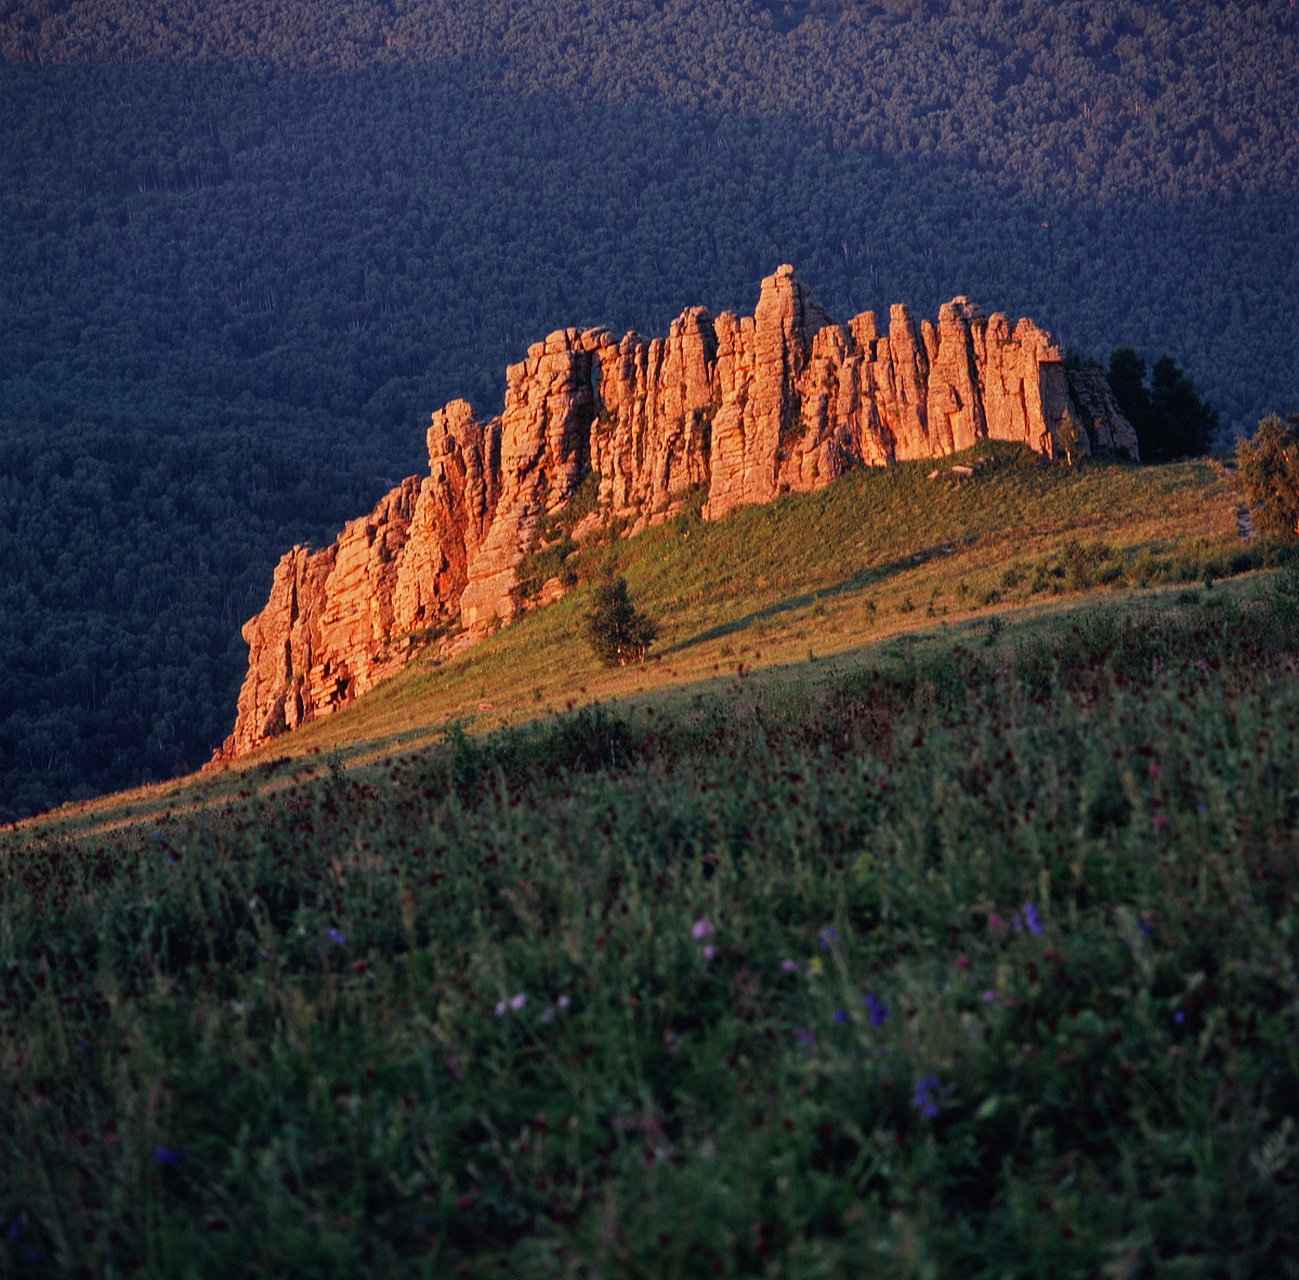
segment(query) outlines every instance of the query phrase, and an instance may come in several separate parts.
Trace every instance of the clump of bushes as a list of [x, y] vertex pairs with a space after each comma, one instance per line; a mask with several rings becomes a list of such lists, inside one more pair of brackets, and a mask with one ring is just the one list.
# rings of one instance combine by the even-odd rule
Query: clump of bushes
[[596, 654], [606, 666], [625, 666], [632, 662], [643, 662], [646, 652], [658, 633], [657, 623], [637, 609], [630, 599], [625, 578], [609, 572], [596, 585], [592, 606], [586, 617], [586, 634]]

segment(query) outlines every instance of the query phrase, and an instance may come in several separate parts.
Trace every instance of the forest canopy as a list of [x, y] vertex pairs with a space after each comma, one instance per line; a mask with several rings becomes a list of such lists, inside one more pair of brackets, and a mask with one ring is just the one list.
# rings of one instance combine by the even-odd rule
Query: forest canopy
[[374, 499], [371, 483], [306, 462], [281, 445], [237, 434], [163, 438], [78, 424], [55, 430], [0, 424], [0, 742], [0, 822], [98, 792], [165, 778], [200, 766], [229, 729], [248, 654], [238, 627], [262, 606], [270, 585], [270, 569], [286, 543], [319, 541]]

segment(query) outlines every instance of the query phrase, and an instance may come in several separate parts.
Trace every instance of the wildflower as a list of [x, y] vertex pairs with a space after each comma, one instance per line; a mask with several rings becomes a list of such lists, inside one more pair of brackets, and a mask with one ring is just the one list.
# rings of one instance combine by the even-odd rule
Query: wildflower
[[1157, 828], [1161, 830], [1167, 825], [1167, 816], [1161, 812], [1155, 815], [1154, 821]]
[[474, 1202], [476, 1197], [471, 1194], [465, 1194], [458, 1197], [456, 1201], [456, 1209], [461, 1210], [469, 1208]]
[[77, 1053], [85, 1052], [86, 1048], [86, 1045], [83, 1039], [78, 1035], [74, 1040], [74, 1047]]
[[505, 1000], [501, 1000], [496, 1004], [494, 1012], [496, 1017], [499, 1018], [503, 1017], [507, 1009], [507, 1004]]
[[806, 1048], [811, 1048], [815, 1046], [816, 1041], [816, 1037], [813, 1031], [803, 1028], [795, 1028], [795, 1037], [799, 1044]]
[[864, 998], [863, 1003], [867, 1009], [870, 1023], [872, 1027], [878, 1027], [889, 1017], [889, 1011], [873, 993], [868, 993]]
[[329, 941], [336, 946], [342, 946], [345, 942], [345, 936], [342, 931], [335, 927], [331, 927], [328, 931], [327, 936]]
[[154, 1148], [152, 1155], [154, 1160], [158, 1163], [166, 1165], [173, 1165], [179, 1162], [179, 1156], [177, 1152], [169, 1147], [160, 1145]]
[[915, 1088], [913, 1102], [920, 1115], [928, 1120], [937, 1116], [938, 1112], [931, 1093], [938, 1087], [939, 1082], [936, 1076], [926, 1075], [918, 1079]]
[[848, 1016], [845, 1010], [839, 1009], [835, 1011], [834, 1017], [836, 1022], [840, 1024], [846, 1024], [848, 1021]]
[[992, 990], [985, 990], [982, 995], [982, 999], [984, 1003], [992, 1003], [996, 997]]
[[681, 1045], [680, 1038], [674, 1033], [669, 1032], [665, 1034], [665, 1043], [668, 1053], [674, 1055], [679, 1053]]
[[1153, 931], [1149, 922], [1144, 919], [1138, 919], [1136, 923], [1139, 930], [1143, 938], [1148, 940], [1151, 936]]
[[521, 1011], [525, 1007], [527, 996], [523, 993], [518, 993], [509, 1000], [509, 1008], [516, 1013]]
[[706, 945], [703, 949], [703, 958], [707, 961], [713, 959], [716, 953], [716, 949], [711, 945]]
[[970, 966], [970, 961], [968, 957], [964, 955], [956, 957], [955, 963], [956, 967], [961, 970], [968, 970]]
[[250, 910], [254, 910], [259, 906], [259, 901], [256, 895], [255, 895], [249, 899], [248, 906]]
[[555, 1015], [555, 1008], [552, 1006], [545, 1009], [540, 1016], [540, 1020], [543, 1024], [547, 1024], [552, 1021]]
[[1202, 816], [1206, 811], [1206, 806], [1202, 803], [1197, 803], [1195, 810], [1196, 814]]
[[570, 998], [566, 995], [561, 995], [556, 1002], [556, 1008], [562, 1011], [568, 1008], [570, 1004]]
[[999, 915], [994, 913], [989, 915], [987, 921], [989, 929], [994, 932], [999, 931], [1003, 923]]
[[459, 1060], [455, 1055], [447, 1053], [444, 1058], [444, 1063], [449, 1073], [457, 1080], [461, 1079], [461, 1068]]
[[1157, 779], [1160, 774], [1160, 767], [1157, 761], [1151, 761], [1149, 768], [1149, 776], [1153, 779]]
[[700, 918], [693, 925], [691, 931], [692, 937], [696, 940], [701, 940], [714, 932], [714, 926], [704, 918]]
[[799, 967], [796, 961], [787, 958], [781, 961], [781, 970], [786, 973], [799, 973]]
[[839, 941], [839, 936], [836, 929], [832, 926], [826, 926], [820, 932], [820, 940], [822, 949], [832, 949]]
[[1031, 901], [1024, 904], [1022, 911], [1024, 920], [1031, 933], [1037, 937], [1044, 931], [1036, 909]]
[[1183, 1010], [1179, 1009], [1173, 1013], [1173, 1021], [1180, 1026], [1185, 1020], [1185, 1014]]

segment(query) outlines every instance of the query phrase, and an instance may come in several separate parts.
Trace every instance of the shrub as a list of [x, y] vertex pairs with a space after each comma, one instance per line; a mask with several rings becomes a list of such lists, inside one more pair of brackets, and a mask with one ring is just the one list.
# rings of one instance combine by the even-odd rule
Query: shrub
[[608, 573], [596, 586], [592, 607], [586, 618], [587, 636], [598, 657], [607, 666], [624, 666], [633, 661], [643, 661], [646, 652], [658, 633], [657, 624], [634, 606], [629, 597], [625, 578]]
[[1299, 414], [1291, 414], [1285, 423], [1274, 413], [1260, 423], [1258, 431], [1252, 440], [1237, 442], [1238, 471], [1249, 498], [1258, 513], [1260, 531], [1279, 540], [1294, 542], [1299, 534]]

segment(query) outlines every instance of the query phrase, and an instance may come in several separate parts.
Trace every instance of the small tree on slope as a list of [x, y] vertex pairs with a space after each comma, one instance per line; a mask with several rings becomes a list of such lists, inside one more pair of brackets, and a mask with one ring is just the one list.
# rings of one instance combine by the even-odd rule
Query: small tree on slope
[[1260, 531], [1285, 542], [1294, 542], [1299, 534], [1299, 414], [1290, 414], [1287, 423], [1274, 414], [1262, 421], [1253, 440], [1239, 440], [1237, 447], [1238, 472], [1259, 519]]
[[587, 636], [598, 657], [607, 666], [627, 665], [633, 661], [643, 661], [646, 651], [659, 632], [656, 623], [638, 610], [630, 600], [625, 579], [610, 572], [597, 584], [591, 609], [586, 617]]

